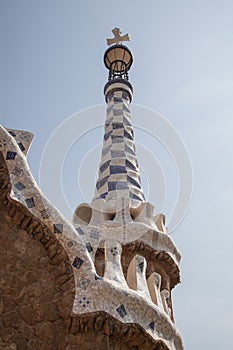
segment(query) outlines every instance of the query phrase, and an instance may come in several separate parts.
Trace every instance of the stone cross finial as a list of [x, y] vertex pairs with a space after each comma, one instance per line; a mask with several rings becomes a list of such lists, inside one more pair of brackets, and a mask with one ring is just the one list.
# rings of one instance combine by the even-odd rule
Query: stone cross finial
[[130, 41], [130, 38], [128, 34], [122, 35], [121, 37], [121, 33], [120, 28], [114, 28], [112, 31], [112, 32], [114, 36], [114, 38], [108, 39], [107, 40], [107, 45], [109, 46], [113, 44], [120, 44], [124, 41]]

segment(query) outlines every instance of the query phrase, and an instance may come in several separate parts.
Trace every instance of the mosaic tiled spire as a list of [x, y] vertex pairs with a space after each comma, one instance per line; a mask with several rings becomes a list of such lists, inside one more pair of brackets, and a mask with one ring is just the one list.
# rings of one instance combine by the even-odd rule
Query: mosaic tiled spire
[[102, 157], [99, 169], [99, 176], [96, 185], [96, 191], [94, 200], [101, 198], [107, 200], [113, 200], [120, 196], [127, 197], [137, 201], [144, 201], [144, 196], [141, 184], [137, 159], [135, 151], [134, 135], [131, 120], [130, 104], [132, 97], [132, 87], [128, 80], [128, 71], [132, 63], [132, 56], [127, 47], [118, 44], [110, 47], [106, 52], [104, 58], [105, 65], [109, 70], [109, 81], [106, 85], [104, 91], [107, 104], [107, 108], [103, 146], [102, 153]]

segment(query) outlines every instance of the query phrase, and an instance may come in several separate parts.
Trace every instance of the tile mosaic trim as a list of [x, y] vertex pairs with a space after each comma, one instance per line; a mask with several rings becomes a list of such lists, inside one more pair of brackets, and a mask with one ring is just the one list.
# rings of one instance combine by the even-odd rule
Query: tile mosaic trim
[[[102, 198], [109, 199], [117, 198], [117, 191], [122, 190], [122, 185], [117, 186], [116, 182], [113, 176], [117, 174], [119, 183], [124, 183], [125, 181], [123, 174], [129, 175], [126, 179], [127, 185], [124, 189], [128, 189], [128, 197], [140, 202], [145, 200], [141, 184], [138, 165], [135, 151], [135, 147], [133, 135], [133, 128], [131, 122], [131, 117], [129, 105], [130, 103], [128, 95], [125, 91], [116, 91], [108, 94], [108, 102], [105, 126], [105, 132], [103, 144], [102, 157], [101, 163], [99, 169], [99, 175], [96, 186], [96, 191], [94, 200]], [[135, 192], [135, 186], [139, 189]], [[102, 186], [107, 182], [107, 186]]]
[[29, 132], [23, 130], [7, 129], [6, 129], [10, 135], [14, 138], [18, 145], [18, 146], [22, 152], [26, 155], [30, 147], [31, 143], [33, 139], [33, 134]]

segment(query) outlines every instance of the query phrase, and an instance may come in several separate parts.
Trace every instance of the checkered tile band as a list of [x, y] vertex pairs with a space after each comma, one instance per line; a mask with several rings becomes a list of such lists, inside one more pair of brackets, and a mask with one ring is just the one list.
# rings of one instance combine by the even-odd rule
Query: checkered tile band
[[144, 201], [144, 195], [141, 186], [138, 164], [135, 151], [133, 128], [131, 122], [131, 113], [129, 108], [130, 102], [128, 91], [114, 91], [107, 94], [107, 111], [101, 163], [99, 170], [99, 176], [96, 185], [96, 191], [94, 200], [97, 199], [102, 198], [107, 200], [116, 198], [120, 195], [126, 196], [135, 200]]

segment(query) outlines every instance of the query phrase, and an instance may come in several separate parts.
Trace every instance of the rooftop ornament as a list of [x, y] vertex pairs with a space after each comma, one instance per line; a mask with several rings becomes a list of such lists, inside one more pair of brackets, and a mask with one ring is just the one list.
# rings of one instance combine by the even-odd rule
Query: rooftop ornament
[[126, 46], [122, 45], [122, 41], [129, 41], [130, 39], [129, 34], [121, 35], [120, 28], [114, 28], [112, 31], [114, 38], [107, 39], [107, 45], [111, 45], [106, 51], [104, 57], [104, 63], [106, 67], [109, 71], [109, 76], [108, 80], [110, 81], [116, 79], [121, 79], [128, 80], [128, 72], [131, 66], [133, 61], [133, 57], [130, 51]]
[[107, 40], [107, 45], [109, 46], [115, 44], [122, 44], [123, 41], [130, 41], [130, 38], [128, 34], [126, 34], [122, 36], [121, 37], [122, 31], [121, 33], [120, 28], [114, 28], [112, 31], [112, 32], [114, 36], [114, 38], [108, 39]]

